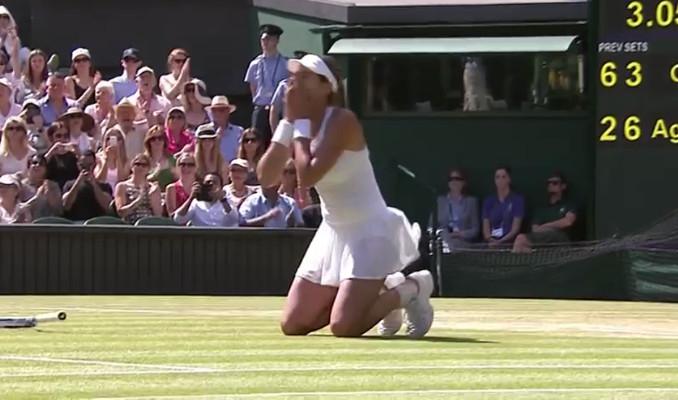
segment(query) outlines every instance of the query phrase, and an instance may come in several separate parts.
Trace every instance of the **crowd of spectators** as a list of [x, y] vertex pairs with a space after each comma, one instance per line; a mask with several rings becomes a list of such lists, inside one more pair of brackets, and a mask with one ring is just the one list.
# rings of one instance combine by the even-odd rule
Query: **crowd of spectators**
[[[67, 74], [59, 65], [58, 58], [38, 49], [28, 49], [22, 42], [10, 10], [0, 6], [0, 119], [0, 223], [27, 223], [46, 217], [60, 217], [79, 222], [106, 215], [113, 215], [131, 225], [147, 217], [164, 217], [179, 224], [222, 227], [253, 226], [283, 228], [318, 224], [317, 197], [311, 197], [312, 188], [298, 188], [293, 163], [289, 163], [277, 185], [261, 188], [257, 180], [256, 167], [270, 140], [272, 122], [280, 118], [287, 74], [287, 58], [278, 52], [278, 43], [283, 30], [273, 24], [260, 27], [262, 53], [243, 69], [245, 82], [250, 86], [254, 108], [251, 127], [243, 128], [230, 122], [230, 117], [237, 109], [224, 94], [209, 97], [207, 83], [192, 75], [190, 51], [179, 48], [172, 50], [167, 57], [167, 73], [161, 75], [144, 63], [141, 52], [134, 48], [125, 49], [120, 56], [121, 70], [120, 76], [104, 77], [96, 68], [93, 55], [86, 47], [72, 50]], [[271, 113], [275, 93], [277, 108]], [[303, 209], [308, 209], [310, 217], [304, 218]]]

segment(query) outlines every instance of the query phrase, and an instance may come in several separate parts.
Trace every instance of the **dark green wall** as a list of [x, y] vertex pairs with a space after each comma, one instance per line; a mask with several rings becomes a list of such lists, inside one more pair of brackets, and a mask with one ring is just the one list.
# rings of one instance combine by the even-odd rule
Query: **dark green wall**
[[[279, 48], [282, 53], [288, 56], [292, 56], [295, 50], [302, 50], [313, 53], [323, 54], [322, 34], [311, 32], [311, 29], [325, 25], [332, 24], [332, 22], [302, 17], [294, 15], [258, 9], [254, 9], [254, 27], [264, 24], [274, 24], [280, 26], [284, 29], [284, 33], [281, 38]], [[259, 47], [258, 40], [258, 36], [256, 36], [257, 41], [254, 45], [258, 52]]]
[[593, 146], [587, 127], [587, 117], [542, 118], [526, 116], [521, 117], [399, 117], [363, 118], [364, 127], [369, 143], [371, 154], [382, 190], [389, 203], [403, 209], [414, 219], [422, 221], [430, 211], [426, 193], [395, 168], [395, 161], [401, 162], [418, 174], [428, 184], [444, 189], [446, 185], [446, 171], [451, 166], [461, 166], [468, 171], [472, 194], [483, 197], [492, 192], [494, 187], [493, 172], [496, 166], [508, 163], [513, 169], [513, 182], [517, 191], [525, 194], [530, 208], [544, 203], [545, 183], [549, 173], [556, 169], [562, 170], [571, 180], [571, 196], [586, 208], [585, 213], [590, 215], [593, 186]]

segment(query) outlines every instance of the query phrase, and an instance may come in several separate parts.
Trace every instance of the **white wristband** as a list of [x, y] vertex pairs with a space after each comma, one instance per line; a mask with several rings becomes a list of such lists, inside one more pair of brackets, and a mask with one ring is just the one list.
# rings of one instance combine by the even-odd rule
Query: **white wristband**
[[272, 137], [271, 141], [279, 143], [286, 147], [290, 147], [293, 137], [294, 129], [294, 125], [290, 122], [288, 120], [282, 119], [279, 123]]
[[294, 121], [294, 136], [293, 134], [294, 139], [300, 138], [311, 139], [311, 123], [310, 119], [299, 119]]

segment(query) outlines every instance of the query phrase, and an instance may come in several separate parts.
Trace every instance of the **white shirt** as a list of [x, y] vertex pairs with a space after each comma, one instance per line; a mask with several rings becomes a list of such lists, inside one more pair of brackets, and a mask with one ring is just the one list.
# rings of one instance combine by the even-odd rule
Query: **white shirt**
[[[165, 98], [161, 96], [154, 94], [150, 102], [149, 108], [152, 114], [159, 112], [161, 113], [163, 119], [165, 118], [167, 113], [172, 106], [170, 102]], [[137, 91], [136, 93], [129, 97], [130, 102], [134, 104], [137, 108], [137, 120], [145, 120], [146, 116], [142, 107], [141, 106], [141, 94]]]
[[81, 132], [80, 136], [76, 138], [75, 136], [71, 136], [71, 138], [70, 143], [78, 146], [79, 151], [82, 153], [88, 150], [92, 150], [92, 140], [88, 137], [86, 133]]
[[240, 212], [245, 220], [256, 218], [264, 215], [277, 206], [282, 212], [278, 216], [265, 222], [264, 227], [273, 228], [287, 228], [287, 216], [292, 212], [297, 225], [303, 225], [303, 219], [302, 214], [294, 199], [283, 194], [279, 194], [275, 204], [271, 204], [261, 192], [256, 192], [247, 198], [240, 207]]
[[234, 188], [232, 183], [223, 187], [223, 189], [226, 194], [226, 198], [233, 209], [234, 208], [238, 208], [241, 203], [241, 201], [257, 191], [258, 187], [246, 185], [245, 186], [246, 191], [244, 196], [240, 197], [237, 196]]
[[10, 107], [9, 112], [7, 115], [3, 115], [1, 111], [0, 114], [0, 129], [3, 127], [7, 119], [14, 116], [18, 116], [22, 111], [22, 107], [17, 104], [12, 102]]
[[173, 217], [174, 221], [182, 225], [191, 221], [193, 226], [231, 227], [238, 227], [241, 221], [241, 217], [237, 210], [233, 207], [229, 213], [224, 210], [224, 206], [219, 202], [210, 203], [193, 199], [185, 216], [181, 216], [176, 212]]
[[120, 125], [114, 126], [119, 129], [123, 132], [124, 136], [125, 143], [125, 147], [127, 158], [131, 160], [136, 155], [144, 152], [144, 141], [145, 135], [148, 130], [147, 125], [144, 124], [140, 125], [135, 125], [131, 131], [125, 132]]
[[19, 172], [23, 174], [27, 171], [28, 168], [27, 163], [28, 159], [36, 153], [35, 149], [29, 146], [29, 150], [26, 155], [26, 156], [19, 160], [15, 158], [15, 156], [10, 153], [6, 155], [0, 155], [0, 175], [9, 174], [14, 174]]

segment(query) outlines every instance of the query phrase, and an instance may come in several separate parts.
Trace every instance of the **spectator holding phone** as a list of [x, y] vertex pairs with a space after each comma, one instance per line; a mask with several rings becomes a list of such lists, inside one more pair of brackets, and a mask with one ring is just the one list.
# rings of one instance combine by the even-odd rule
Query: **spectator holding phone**
[[130, 167], [126, 151], [124, 136], [122, 132], [119, 128], [114, 127], [108, 130], [105, 134], [102, 140], [103, 148], [97, 153], [97, 166], [95, 169], [95, 175], [98, 182], [106, 182], [113, 188], [120, 182], [129, 178], [130, 172]]
[[79, 173], [76, 179], [65, 183], [63, 196], [64, 216], [74, 221], [83, 221], [100, 216], [105, 215], [108, 209], [112, 199], [112, 190], [108, 183], [101, 182], [97, 182], [94, 175], [94, 170], [96, 162], [96, 158], [93, 151], [87, 150], [78, 157], [78, 163]]
[[28, 131], [28, 139], [30, 146], [34, 148], [38, 154], [42, 154], [46, 153], [50, 146], [50, 143], [44, 128], [44, 122], [40, 110], [40, 105], [38, 101], [31, 98], [24, 103], [20, 117], [25, 121]]
[[180, 224], [185, 224], [190, 222], [192, 226], [233, 227], [237, 227], [241, 222], [241, 217], [237, 210], [230, 205], [222, 188], [223, 184], [221, 177], [217, 174], [209, 173], [204, 177], [202, 182], [194, 182], [190, 196], [176, 211], [173, 217], [175, 221]]
[[76, 179], [80, 175], [80, 170], [78, 166], [78, 158], [79, 152], [76, 146], [70, 143], [70, 136], [66, 127], [62, 122], [55, 122], [48, 127], [47, 132], [48, 139], [52, 144], [46, 155], [47, 163], [47, 179], [55, 181], [63, 191], [64, 186], [68, 181]]

